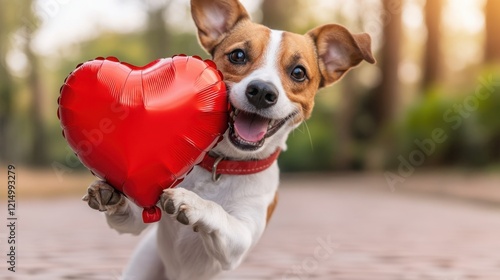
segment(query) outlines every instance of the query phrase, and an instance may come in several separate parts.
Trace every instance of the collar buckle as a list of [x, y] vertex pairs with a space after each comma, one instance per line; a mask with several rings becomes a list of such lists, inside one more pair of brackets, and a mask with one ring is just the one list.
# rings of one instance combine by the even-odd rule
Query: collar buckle
[[212, 181], [215, 182], [216, 182], [220, 181], [222, 174], [217, 174], [217, 169], [218, 165], [224, 158], [223, 156], [219, 156], [214, 162], [212, 166]]

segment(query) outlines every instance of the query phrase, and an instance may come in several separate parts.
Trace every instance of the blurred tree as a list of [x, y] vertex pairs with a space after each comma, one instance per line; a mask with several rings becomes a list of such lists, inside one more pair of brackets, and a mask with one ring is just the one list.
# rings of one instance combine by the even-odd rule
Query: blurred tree
[[440, 80], [442, 55], [440, 50], [441, 30], [441, 20], [442, 16], [443, 0], [427, 0], [425, 6], [425, 21], [427, 29], [427, 42], [425, 46], [425, 49], [423, 65], [423, 69], [422, 88], [424, 93], [429, 91], [427, 90], [434, 85]]
[[401, 49], [402, 17], [400, 8], [396, 9], [396, 6], [401, 7], [403, 4], [402, 0], [383, 0], [383, 10], [387, 15], [387, 11], [397, 11], [391, 12], [384, 22], [383, 31], [383, 42], [380, 54], [380, 58], [379, 62], [382, 74], [381, 83], [375, 90], [372, 100], [373, 104], [372, 116], [377, 128], [380, 128], [393, 118], [397, 98], [400, 92], [400, 85], [398, 75]]
[[28, 115], [30, 120], [32, 133], [31, 142], [31, 152], [28, 159], [32, 164], [41, 165], [45, 163], [47, 159], [47, 151], [45, 129], [45, 124], [43, 116], [43, 97], [44, 95], [42, 82], [39, 65], [39, 59], [32, 49], [32, 39], [40, 24], [39, 25], [38, 19], [34, 12], [34, 6], [35, 0], [25, 0], [20, 2], [22, 3], [22, 15], [21, 26], [19, 26], [19, 31], [24, 40], [24, 48], [23, 50], [29, 62], [29, 66], [27, 69], [26, 84], [31, 96]]
[[47, 149], [46, 144], [45, 125], [42, 108], [43, 108], [43, 98], [44, 94], [39, 65], [39, 58], [33, 51], [31, 47], [32, 37], [33, 33], [30, 32], [27, 38], [25, 49], [25, 53], [30, 63], [30, 66], [28, 72], [27, 81], [28, 88], [31, 94], [30, 110], [29, 115], [31, 122], [33, 133], [31, 146], [32, 152], [30, 161], [37, 166], [46, 163], [47, 157], [46, 153]]
[[341, 90], [340, 94], [342, 95], [339, 108], [334, 116], [334, 124], [336, 125], [336, 129], [331, 131], [337, 134], [336, 135], [339, 147], [336, 153], [332, 155], [336, 169], [344, 170], [352, 168], [354, 157], [354, 141], [353, 137], [354, 131], [354, 125], [356, 114], [356, 110], [359, 102], [358, 91], [359, 93], [358, 83], [353, 73], [350, 73], [341, 80]]
[[12, 79], [8, 70], [6, 62], [6, 57], [10, 43], [8, 37], [12, 30], [12, 23], [9, 16], [10, 11], [7, 7], [7, 0], [1, 0], [0, 19], [0, 160], [9, 160], [8, 155], [8, 146], [9, 146], [7, 134], [7, 129], [10, 118], [12, 114], [12, 92], [13, 88]]
[[499, 14], [500, 10], [500, 0], [488, 0], [485, 7], [486, 27], [486, 37], [485, 62], [500, 62], [500, 35], [498, 28], [500, 28], [500, 18]]
[[290, 30], [299, 6], [299, 0], [263, 0], [262, 5], [262, 24], [274, 29], [285, 30]]
[[164, 19], [164, 14], [168, 9], [170, 5], [171, 1], [146, 0], [145, 2], [147, 6], [148, 20], [145, 32], [144, 34], [145, 38], [146, 45], [149, 49], [148, 55], [149, 55], [148, 62], [156, 59], [165, 57], [167, 52], [169, 48], [169, 44], [170, 34], [169, 30]]

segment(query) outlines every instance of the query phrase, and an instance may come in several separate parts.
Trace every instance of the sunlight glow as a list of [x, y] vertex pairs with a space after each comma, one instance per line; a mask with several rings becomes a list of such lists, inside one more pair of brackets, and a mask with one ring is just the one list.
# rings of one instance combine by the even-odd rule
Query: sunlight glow
[[484, 19], [481, 8], [484, 6], [484, 0], [448, 0], [445, 7], [444, 12], [443, 18], [446, 25], [451, 31], [462, 32], [473, 34], [481, 32], [484, 27]]
[[26, 77], [28, 68], [29, 66], [28, 59], [25, 53], [24, 53], [18, 49], [13, 49], [7, 53], [6, 60], [7, 64], [12, 75], [22, 78]]
[[423, 14], [422, 7], [418, 4], [413, 1], [407, 3], [404, 9], [402, 19], [404, 24], [409, 28], [413, 29], [417, 29], [421, 28], [424, 23], [423, 18]]
[[402, 61], [400, 64], [399, 72], [398, 73], [399, 79], [405, 83], [409, 84], [412, 83], [416, 83], [420, 80], [421, 76], [421, 69], [418, 64], [415, 63], [410, 61]]
[[37, 15], [41, 20], [40, 28], [37, 32], [33, 43], [33, 47], [36, 52], [45, 55], [53, 54], [58, 51], [58, 47], [71, 45], [97, 37], [102, 31], [109, 30], [116, 32], [130, 32], [140, 29], [145, 23], [147, 17], [137, 2], [133, 1], [121, 1], [117, 0], [107, 1], [98, 1], [94, 0], [90, 1], [59, 1], [62, 3], [51, 1], [57, 3], [47, 7], [47, 1], [37, 0], [35, 7], [35, 11]]
[[447, 51], [444, 54], [446, 64], [451, 71], [461, 71], [465, 69], [469, 66], [481, 62], [483, 46], [480, 39], [483, 30], [485, 26], [485, 22], [483, 14], [484, 0], [448, 0], [444, 8], [443, 21], [446, 28], [443, 35], [449, 39], [443, 41], [444, 47]]

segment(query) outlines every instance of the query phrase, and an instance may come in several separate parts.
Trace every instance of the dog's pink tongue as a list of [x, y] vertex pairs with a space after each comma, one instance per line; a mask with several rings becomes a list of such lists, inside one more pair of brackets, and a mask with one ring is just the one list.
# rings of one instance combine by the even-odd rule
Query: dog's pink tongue
[[267, 132], [269, 120], [263, 118], [256, 115], [243, 112], [240, 112], [236, 117], [234, 121], [234, 127], [237, 134], [243, 139], [250, 142], [258, 142], [262, 140]]

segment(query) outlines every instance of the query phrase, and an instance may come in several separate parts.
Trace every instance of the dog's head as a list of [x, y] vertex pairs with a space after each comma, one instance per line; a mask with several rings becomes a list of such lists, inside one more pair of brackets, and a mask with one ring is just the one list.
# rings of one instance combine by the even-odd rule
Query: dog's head
[[244, 7], [236, 0], [191, 0], [192, 15], [198, 30], [199, 39], [202, 45], [211, 55], [223, 75], [228, 88], [229, 98], [232, 108], [230, 126], [224, 137], [215, 149], [217, 153], [233, 158], [259, 158], [268, 156], [278, 148], [284, 149], [287, 136], [293, 129], [310, 116], [314, 103], [314, 96], [319, 88], [330, 85], [337, 81], [350, 69], [365, 60], [371, 63], [375, 62], [371, 52], [371, 40], [369, 34], [352, 34], [345, 28], [339, 25], [331, 24], [318, 27], [303, 35], [282, 31], [272, 30], [262, 25], [253, 23]]

